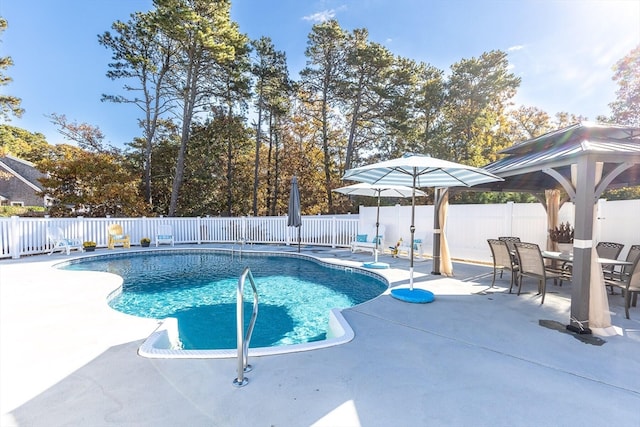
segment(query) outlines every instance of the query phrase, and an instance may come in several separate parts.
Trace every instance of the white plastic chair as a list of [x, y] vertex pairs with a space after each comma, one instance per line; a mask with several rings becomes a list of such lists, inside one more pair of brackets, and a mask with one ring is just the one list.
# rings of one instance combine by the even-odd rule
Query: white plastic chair
[[156, 247], [161, 243], [171, 244], [171, 246], [174, 246], [174, 239], [173, 235], [172, 226], [167, 224], [163, 224], [158, 226], [156, 237]]
[[358, 235], [356, 240], [350, 243], [351, 252], [362, 251], [369, 251], [373, 254], [375, 251], [377, 239], [377, 243], [378, 251], [382, 252], [384, 247], [385, 229], [385, 225], [379, 224], [376, 235], [376, 226], [374, 225], [369, 227], [367, 234], [362, 234]]
[[83, 246], [81, 241], [77, 239], [70, 239], [65, 237], [62, 228], [58, 227], [47, 227], [47, 236], [48, 240], [52, 243], [52, 248], [48, 255], [52, 254], [57, 250], [64, 250], [68, 256], [72, 249], [76, 249], [83, 253]]

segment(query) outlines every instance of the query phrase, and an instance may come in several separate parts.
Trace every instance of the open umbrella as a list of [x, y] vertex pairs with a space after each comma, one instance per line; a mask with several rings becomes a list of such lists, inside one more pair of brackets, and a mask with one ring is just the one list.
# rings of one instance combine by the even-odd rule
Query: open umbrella
[[298, 247], [298, 252], [300, 252], [300, 228], [302, 224], [301, 216], [300, 197], [298, 184], [296, 176], [293, 176], [291, 184], [290, 195], [288, 207], [288, 220], [287, 225], [290, 227], [297, 227]]
[[[380, 197], [400, 197], [405, 198], [413, 196], [415, 189], [415, 195], [422, 196], [427, 196], [424, 192], [410, 187], [397, 185], [392, 185], [382, 186], [369, 184], [365, 182], [338, 188], [333, 190], [342, 194], [349, 195], [353, 195], [377, 197], [376, 233], [377, 237], [379, 233]], [[376, 245], [374, 253], [374, 263], [365, 263], [365, 267], [378, 268], [388, 268], [388, 264], [378, 263], [378, 240], [376, 237]]]
[[[403, 157], [347, 170], [343, 179], [359, 181], [381, 186], [390, 185], [402, 185], [409, 186], [414, 189], [422, 187], [452, 187], [463, 186], [468, 187], [479, 184], [494, 181], [499, 181], [503, 179], [483, 169], [439, 159], [424, 155], [406, 154]], [[392, 295], [397, 298], [412, 302], [429, 302], [433, 300], [433, 294], [428, 291], [416, 292], [413, 288], [413, 244], [411, 244], [410, 263], [410, 286], [408, 290], [393, 289]], [[412, 197], [412, 216], [410, 230], [412, 243], [414, 239], [415, 227], [415, 193]]]

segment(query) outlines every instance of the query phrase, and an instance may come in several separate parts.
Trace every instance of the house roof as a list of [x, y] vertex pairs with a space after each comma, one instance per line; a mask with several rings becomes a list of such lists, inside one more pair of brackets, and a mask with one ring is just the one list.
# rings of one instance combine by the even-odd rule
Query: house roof
[[629, 164], [628, 168], [614, 178], [608, 188], [618, 188], [640, 184], [640, 128], [636, 128], [613, 125], [599, 125], [583, 122], [513, 145], [499, 153], [506, 155], [502, 159], [486, 165], [485, 169], [505, 179], [504, 181], [475, 186], [477, 190], [500, 191], [518, 191], [541, 192], [547, 189], [563, 188], [558, 180], [546, 172], [552, 169], [569, 180], [571, 176], [571, 165], [577, 163], [577, 159], [582, 156], [589, 156], [603, 163], [603, 177], [622, 164]]
[[37, 191], [42, 191], [42, 186], [37, 179], [46, 176], [38, 170], [33, 163], [10, 155], [6, 155], [1, 157], [0, 158], [0, 168], [15, 176]]

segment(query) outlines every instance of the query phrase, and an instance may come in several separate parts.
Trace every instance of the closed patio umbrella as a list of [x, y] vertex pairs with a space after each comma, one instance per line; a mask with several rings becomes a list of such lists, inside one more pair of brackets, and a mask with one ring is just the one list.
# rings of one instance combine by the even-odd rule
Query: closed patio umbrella
[[[426, 155], [406, 154], [402, 157], [352, 169], [346, 171], [343, 179], [365, 182], [375, 185], [402, 185], [409, 186], [414, 189], [422, 187], [454, 187], [463, 186], [468, 187], [479, 184], [494, 181], [501, 181], [502, 179], [483, 169], [431, 157]], [[411, 237], [410, 270], [409, 289], [394, 289], [391, 293], [394, 297], [411, 302], [429, 302], [433, 300], [433, 294], [428, 291], [417, 292], [413, 288], [413, 244], [415, 229], [415, 192], [412, 197], [412, 216], [410, 230]], [[437, 211], [433, 214], [437, 215]]]
[[300, 197], [298, 184], [296, 176], [293, 176], [291, 184], [290, 195], [288, 207], [288, 218], [287, 225], [290, 227], [297, 227], [298, 251], [300, 253], [300, 228], [302, 224], [301, 215]]
[[[412, 197], [414, 193], [413, 187], [394, 185], [383, 186], [364, 183], [365, 182], [338, 188], [333, 190], [342, 194], [349, 195], [353, 195], [377, 197], [376, 233], [377, 237], [379, 233], [380, 201], [381, 197], [401, 197], [403, 198]], [[378, 262], [378, 239], [376, 238], [376, 245], [374, 253], [374, 263], [365, 263], [365, 267], [380, 268], [388, 268], [388, 264], [384, 265]], [[422, 196], [426, 196], [426, 193], [420, 190], [415, 190], [415, 195]]]

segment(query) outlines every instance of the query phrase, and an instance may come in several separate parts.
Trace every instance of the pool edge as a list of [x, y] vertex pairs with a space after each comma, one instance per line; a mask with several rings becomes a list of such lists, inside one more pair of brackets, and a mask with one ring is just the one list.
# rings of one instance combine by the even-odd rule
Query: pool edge
[[[138, 350], [139, 355], [146, 358], [161, 359], [209, 359], [232, 358], [238, 355], [237, 349], [211, 350], [186, 350], [166, 348], [177, 341], [178, 333], [177, 322], [176, 318], [168, 318], [163, 320], [159, 326], [143, 343]], [[349, 342], [355, 337], [354, 331], [342, 314], [340, 309], [335, 308], [330, 310], [327, 339], [313, 342], [273, 347], [267, 347], [249, 348], [249, 356], [253, 357], [293, 353], [314, 350], [336, 346]]]

